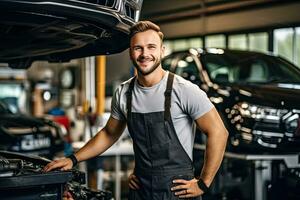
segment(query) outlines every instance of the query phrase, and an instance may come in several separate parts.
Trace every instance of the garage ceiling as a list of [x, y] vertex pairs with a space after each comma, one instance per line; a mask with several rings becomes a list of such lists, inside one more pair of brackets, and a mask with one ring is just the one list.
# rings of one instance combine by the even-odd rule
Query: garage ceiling
[[[299, 12], [300, 2], [296, 0], [287, 0], [283, 1], [279, 0], [199, 0], [190, 0], [186, 1], [178, 0], [153, 0], [149, 1], [144, 1], [141, 19], [145, 19], [153, 21], [160, 25], [168, 38], [207, 34], [241, 30], [273, 26], [287, 25], [293, 23], [300, 23], [300, 19]], [[184, 29], [180, 28], [184, 25]]]
[[154, 0], [150, 1], [144, 1], [143, 8], [142, 17], [146, 19], [151, 19], [151, 20], [161, 24], [164, 23], [181, 20], [204, 16], [209, 16], [209, 15], [226, 13], [231, 12], [235, 12], [243, 10], [250, 10], [275, 6], [276, 5], [282, 5], [287, 4], [293, 2], [297, 2], [297, 0], [287, 0], [283, 1], [277, 0], [247, 0], [243, 1], [237, 0], [191, 0], [187, 1], [177, 0]]

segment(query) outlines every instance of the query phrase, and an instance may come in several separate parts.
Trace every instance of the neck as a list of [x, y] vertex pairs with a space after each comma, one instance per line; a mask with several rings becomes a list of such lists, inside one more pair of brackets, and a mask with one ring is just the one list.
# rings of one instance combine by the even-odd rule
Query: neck
[[143, 75], [139, 73], [138, 74], [137, 79], [139, 84], [144, 87], [150, 87], [158, 83], [163, 79], [164, 75], [167, 72], [160, 67], [159, 66], [156, 70], [151, 73], [147, 75]]

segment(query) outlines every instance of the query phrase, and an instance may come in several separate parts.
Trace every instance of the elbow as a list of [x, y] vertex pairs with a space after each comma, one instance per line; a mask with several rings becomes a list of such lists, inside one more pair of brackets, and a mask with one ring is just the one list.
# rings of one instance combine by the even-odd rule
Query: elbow
[[229, 137], [229, 133], [226, 128], [221, 128], [219, 129], [214, 131], [208, 132], [207, 131], [206, 135], [208, 139], [211, 138], [213, 140], [224, 141], [224, 143], [226, 143]]
[[229, 133], [226, 128], [221, 128], [223, 129], [219, 129], [219, 131], [215, 132], [214, 137], [215, 139], [220, 141], [221, 142], [225, 144], [227, 143], [229, 137]]
[[225, 144], [226, 142], [227, 144], [227, 141], [229, 137], [229, 133], [227, 129], [225, 127], [224, 130], [222, 132], [222, 134], [221, 134]]
[[226, 142], [229, 136], [229, 133], [227, 129], [225, 127], [224, 134], [225, 139], [226, 137]]

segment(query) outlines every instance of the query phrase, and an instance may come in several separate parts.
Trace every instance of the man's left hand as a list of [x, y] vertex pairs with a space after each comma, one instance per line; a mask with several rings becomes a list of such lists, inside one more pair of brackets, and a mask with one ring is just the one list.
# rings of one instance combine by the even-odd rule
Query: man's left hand
[[198, 186], [197, 181], [199, 181], [195, 178], [191, 180], [177, 179], [173, 180], [173, 183], [178, 185], [173, 187], [172, 186], [171, 191], [175, 192], [175, 195], [178, 196], [180, 197], [178, 198], [188, 198], [195, 197], [199, 196], [203, 194], [203, 192]]

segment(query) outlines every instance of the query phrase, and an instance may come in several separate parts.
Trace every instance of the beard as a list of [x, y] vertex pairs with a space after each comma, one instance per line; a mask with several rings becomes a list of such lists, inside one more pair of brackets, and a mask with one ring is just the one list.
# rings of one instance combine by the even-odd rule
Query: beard
[[139, 73], [143, 75], [144, 76], [148, 75], [152, 73], [154, 71], [160, 66], [161, 62], [161, 58], [155, 59], [153, 56], [149, 57], [139, 56], [137, 59], [137, 61], [148, 60], [150, 61], [155, 60], [155, 63], [150, 67], [145, 70], [142, 69], [134, 59], [132, 59], [132, 62], [135, 67]]

